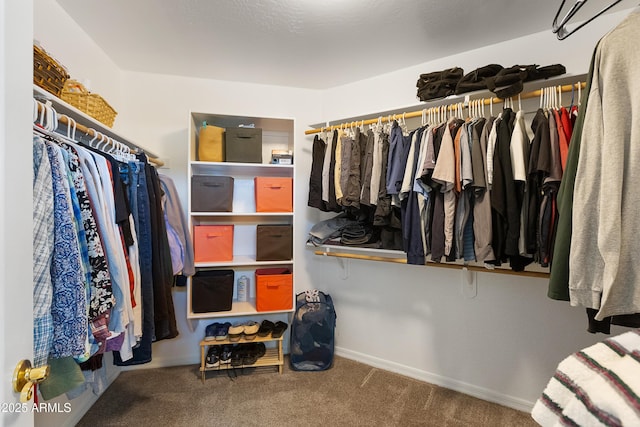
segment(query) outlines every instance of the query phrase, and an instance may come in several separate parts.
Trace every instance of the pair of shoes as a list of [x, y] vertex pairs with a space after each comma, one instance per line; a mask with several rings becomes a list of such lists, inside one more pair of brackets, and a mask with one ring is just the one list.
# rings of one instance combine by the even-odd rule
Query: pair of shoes
[[257, 343], [248, 343], [235, 345], [231, 351], [231, 365], [235, 367], [240, 366], [249, 366], [255, 364], [260, 357], [264, 356], [266, 352], [265, 343], [259, 342]]
[[220, 353], [219, 359], [221, 364], [229, 364], [231, 363], [232, 353], [232, 346], [230, 345], [224, 345], [221, 350]]
[[215, 322], [207, 326], [205, 330], [205, 336], [204, 341], [213, 341], [215, 340], [220, 341], [227, 339], [229, 327], [232, 325], [228, 322], [222, 323]]
[[207, 368], [211, 368], [218, 367], [220, 364], [220, 348], [217, 346], [210, 346], [208, 350], [207, 355], [205, 361], [205, 365]]
[[231, 323], [230, 322], [226, 322], [224, 323], [219, 325], [216, 332], [215, 339], [218, 341], [222, 341], [227, 339], [228, 337], [228, 331], [231, 325]]
[[245, 339], [249, 340], [253, 340], [256, 336], [258, 332], [260, 326], [257, 322], [253, 321], [249, 321], [244, 323], [236, 323], [232, 325], [228, 328], [228, 332], [229, 340], [234, 342], [239, 341], [243, 334]]
[[260, 325], [257, 322], [253, 321], [249, 321], [245, 324], [244, 329], [244, 331], [245, 339], [250, 340], [254, 340], [259, 330]]
[[244, 331], [244, 324], [242, 323], [235, 323], [229, 327], [228, 332], [228, 336], [229, 340], [233, 342], [241, 340], [240, 339]]
[[272, 332], [274, 328], [274, 323], [268, 320], [263, 320], [258, 331], [258, 336], [263, 337], [269, 336]]
[[280, 338], [283, 334], [286, 329], [287, 329], [288, 325], [287, 323], [280, 321], [279, 321], [275, 323], [273, 330], [271, 334], [272, 338]]
[[210, 324], [206, 327], [205, 332], [205, 336], [204, 340], [207, 341], [212, 341], [216, 340], [217, 333], [219, 328], [220, 328], [221, 324], [217, 322]]

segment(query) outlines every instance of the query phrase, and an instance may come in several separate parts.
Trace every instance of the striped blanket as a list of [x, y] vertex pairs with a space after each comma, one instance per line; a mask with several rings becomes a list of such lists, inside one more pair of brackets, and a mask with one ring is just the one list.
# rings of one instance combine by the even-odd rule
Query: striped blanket
[[543, 426], [640, 426], [640, 329], [613, 337], [577, 352], [568, 357], [560, 363], [554, 375], [532, 409], [532, 418]]

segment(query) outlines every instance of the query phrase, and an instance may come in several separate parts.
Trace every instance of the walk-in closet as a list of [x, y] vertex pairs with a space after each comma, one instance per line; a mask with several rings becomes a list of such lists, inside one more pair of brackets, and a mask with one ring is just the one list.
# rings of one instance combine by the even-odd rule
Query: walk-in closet
[[495, 1], [478, 4], [460, 1], [194, 1], [6, 0], [0, 8], [0, 304], [1, 426], [177, 425], [284, 426], [319, 425], [640, 426], [640, 271], [637, 263], [640, 201], [637, 196], [640, 98], [640, 8], [635, 1]]

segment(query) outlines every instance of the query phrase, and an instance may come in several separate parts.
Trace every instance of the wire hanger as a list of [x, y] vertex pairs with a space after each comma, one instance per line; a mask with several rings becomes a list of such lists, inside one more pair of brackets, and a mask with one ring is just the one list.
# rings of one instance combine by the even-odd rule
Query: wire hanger
[[570, 21], [584, 4], [587, 3], [587, 0], [576, 0], [569, 10], [564, 16], [558, 24], [558, 19], [561, 13], [566, 0], [562, 0], [553, 20], [552, 27], [552, 32], [557, 35], [558, 40], [564, 40], [572, 34], [598, 17], [620, 2], [622, 0], [616, 0], [576, 27], [570, 30], [567, 30], [567, 25]]

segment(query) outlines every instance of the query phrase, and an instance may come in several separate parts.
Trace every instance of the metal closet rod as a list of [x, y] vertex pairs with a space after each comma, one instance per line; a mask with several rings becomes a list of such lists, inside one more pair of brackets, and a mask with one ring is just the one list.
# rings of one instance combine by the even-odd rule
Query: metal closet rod
[[[549, 279], [550, 274], [546, 272], [526, 271], [517, 272], [515, 271], [502, 268], [488, 269], [483, 267], [468, 265], [428, 262], [424, 265], [428, 267], [433, 267], [453, 269], [461, 269], [466, 268], [471, 271], [521, 276]], [[402, 264], [407, 264], [406, 258], [396, 258], [356, 254], [325, 251], [318, 250], [314, 252], [317, 255], [371, 261], [388, 262]]]
[[[429, 107], [417, 110], [396, 114], [390, 115], [386, 117], [382, 116], [370, 119], [342, 123], [328, 127], [314, 128], [305, 131], [305, 135], [320, 133], [324, 131], [331, 131], [339, 128], [364, 125], [375, 124], [380, 122], [384, 123], [390, 121], [405, 118], [421, 117], [424, 110], [436, 109], [445, 106], [452, 109], [456, 108], [462, 101], [467, 109], [466, 99], [458, 101], [460, 102], [454, 102], [453, 99], [451, 104], [443, 104], [438, 107]], [[559, 87], [561, 92], [568, 92], [579, 87], [584, 90], [587, 82], [578, 82], [576, 83], [567, 85], [555, 86], [556, 88]], [[519, 94], [520, 99], [536, 98], [541, 96], [546, 88], [536, 90]], [[481, 101], [485, 105], [496, 104], [504, 101], [504, 99], [493, 97], [488, 98], [478, 98], [474, 101]], [[518, 95], [511, 98], [509, 99], [517, 99]]]

